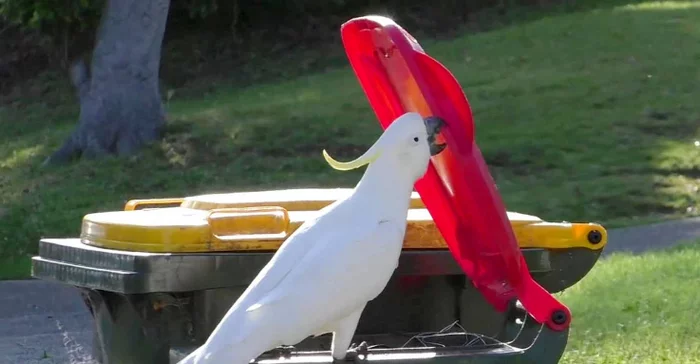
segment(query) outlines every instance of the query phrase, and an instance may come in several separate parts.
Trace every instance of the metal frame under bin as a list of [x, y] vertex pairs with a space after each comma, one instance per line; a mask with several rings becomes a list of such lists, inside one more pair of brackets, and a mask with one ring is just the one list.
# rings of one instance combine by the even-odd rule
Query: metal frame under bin
[[[33, 276], [39, 279], [57, 281], [78, 287], [95, 320], [95, 357], [103, 363], [135, 364], [139, 363], [170, 364], [203, 343], [227, 310], [272, 256], [274, 252], [212, 253], [148, 253], [105, 249], [84, 244], [78, 239], [43, 239], [39, 245], [39, 254], [33, 258]], [[466, 278], [447, 249], [441, 250], [407, 250], [402, 253], [396, 273], [380, 296], [368, 304], [360, 320], [355, 340], [397, 348], [415, 333], [437, 331], [458, 320], [468, 332], [487, 335], [498, 339], [501, 343], [466, 347], [385, 349], [373, 348], [359, 361], [389, 360], [394, 363], [430, 361], [491, 363], [496, 362], [557, 363], [565, 348], [569, 331], [554, 332], [537, 324], [516, 304], [506, 313], [495, 312]], [[576, 283], [591, 269], [600, 254], [599, 250], [573, 248], [560, 250], [538, 249], [522, 249], [532, 275], [539, 283], [552, 292], [557, 292]], [[304, 340], [292, 350], [279, 355], [292, 357], [297, 362], [317, 361], [319, 354], [329, 359], [330, 335]], [[274, 350], [259, 362], [272, 363], [278, 353]]]

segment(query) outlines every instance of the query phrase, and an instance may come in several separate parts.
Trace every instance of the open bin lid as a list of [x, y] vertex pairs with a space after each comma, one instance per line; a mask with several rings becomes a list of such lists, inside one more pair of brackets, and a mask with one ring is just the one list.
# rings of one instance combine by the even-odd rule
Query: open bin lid
[[[350, 193], [352, 189], [290, 189], [283, 190], [244, 192], [202, 195], [176, 199], [129, 200], [124, 211], [101, 212], [86, 215], [83, 220], [81, 238], [83, 243], [104, 248], [133, 251], [183, 253], [187, 252], [260, 251], [274, 251], [305, 221], [315, 215], [317, 211]], [[605, 231], [597, 224], [549, 223], [534, 216], [509, 212], [508, 217], [516, 233], [521, 248], [565, 249], [575, 247], [597, 250], [605, 246], [605, 241], [592, 245], [587, 237], [591, 230]], [[414, 192], [411, 200], [403, 249], [447, 249], [445, 242], [418, 194]], [[173, 205], [177, 207], [142, 208]]]
[[570, 311], [534, 281], [530, 275], [507, 216], [506, 210], [474, 138], [474, 126], [470, 106], [457, 80], [443, 65], [426, 54], [416, 39], [392, 20], [381, 16], [366, 16], [349, 20], [341, 28], [341, 35], [348, 58], [363, 89], [383, 128], [387, 127], [397, 118], [407, 112], [419, 112], [423, 117], [434, 116], [442, 118], [446, 124], [441, 133], [448, 147], [443, 152], [432, 158], [426, 174], [415, 186], [424, 201], [452, 254], [476, 287], [496, 309], [503, 312], [514, 299], [518, 299], [538, 322], [545, 323], [552, 329], [561, 330], [569, 326]]

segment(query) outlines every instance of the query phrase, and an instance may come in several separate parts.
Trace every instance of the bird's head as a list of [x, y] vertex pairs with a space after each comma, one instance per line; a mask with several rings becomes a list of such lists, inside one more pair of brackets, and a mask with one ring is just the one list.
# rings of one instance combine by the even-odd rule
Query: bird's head
[[382, 158], [395, 165], [402, 170], [406, 171], [414, 181], [420, 178], [425, 174], [430, 157], [438, 154], [445, 148], [445, 144], [437, 144], [436, 138], [445, 122], [436, 117], [429, 117], [424, 119], [417, 113], [409, 112], [394, 120], [373, 145], [361, 156], [351, 162], [340, 162], [335, 160], [323, 149], [323, 155], [325, 159], [335, 170], [352, 170], [374, 162]]

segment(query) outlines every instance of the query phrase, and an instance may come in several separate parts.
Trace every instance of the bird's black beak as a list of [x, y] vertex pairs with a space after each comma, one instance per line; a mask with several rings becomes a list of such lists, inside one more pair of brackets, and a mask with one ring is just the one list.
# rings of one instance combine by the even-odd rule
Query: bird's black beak
[[442, 119], [434, 116], [429, 117], [424, 119], [425, 124], [428, 136], [428, 141], [430, 149], [431, 156], [435, 156], [444, 150], [447, 144], [437, 144], [435, 139], [440, 132], [445, 123]]

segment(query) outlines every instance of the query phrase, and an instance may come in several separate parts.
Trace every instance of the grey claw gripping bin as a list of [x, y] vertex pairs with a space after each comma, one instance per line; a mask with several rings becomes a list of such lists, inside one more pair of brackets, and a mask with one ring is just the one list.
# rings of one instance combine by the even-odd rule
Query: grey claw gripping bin
[[[93, 357], [103, 364], [174, 363], [203, 343], [225, 313], [275, 252], [263, 243], [255, 249], [217, 249], [213, 231], [200, 250], [192, 252], [153, 252], [164, 247], [135, 249], [134, 241], [94, 240], [94, 228], [85, 227], [92, 214], [84, 218], [81, 238], [40, 240], [38, 255], [32, 258], [32, 274], [36, 278], [64, 283], [78, 288], [95, 321]], [[476, 363], [556, 363], [564, 352], [568, 337], [568, 330], [556, 332], [536, 323], [516, 301], [505, 313], [496, 312], [483, 298], [463, 273], [445, 246], [435, 248], [436, 229], [427, 221], [412, 220], [409, 213], [407, 237], [397, 270], [382, 294], [366, 306], [356, 332], [355, 342], [366, 341], [370, 346], [368, 351], [352, 350], [347, 360], [352, 361], [428, 364], [433, 362]], [[578, 282], [594, 266], [606, 242], [606, 231], [597, 224], [548, 224], [532, 216], [508, 213], [519, 241], [529, 240], [521, 248], [533, 277], [550, 292], [558, 292]], [[290, 221], [295, 220], [294, 211], [301, 209], [319, 209], [339, 197], [343, 190], [318, 190], [313, 193], [320, 197], [310, 204], [300, 193], [294, 193], [297, 199], [266, 198], [264, 194], [240, 199], [244, 194], [211, 195], [224, 201], [218, 204], [197, 203], [199, 196], [184, 199], [136, 200], [127, 204], [127, 211], [111, 212], [123, 217], [132, 214], [191, 214], [196, 210], [210, 212], [254, 206], [274, 206], [285, 210]], [[272, 363], [293, 361], [297, 363], [330, 362], [330, 334], [305, 340], [292, 348], [272, 350], [258, 358], [258, 362]], [[493, 339], [485, 340], [453, 332], [441, 339], [444, 347], [415, 343], [401, 347], [417, 333], [436, 332], [457, 321], [471, 334], [482, 334]], [[414, 196], [411, 210], [423, 209], [420, 199]], [[422, 246], [420, 241], [408, 241], [419, 236], [432, 243]], [[137, 224], [153, 226], [139, 217]], [[583, 227], [598, 234], [582, 234]], [[210, 226], [204, 228], [214, 231], [216, 223], [210, 221]], [[412, 230], [412, 225], [422, 223], [423, 227]], [[301, 222], [288, 223], [291, 230]]]

